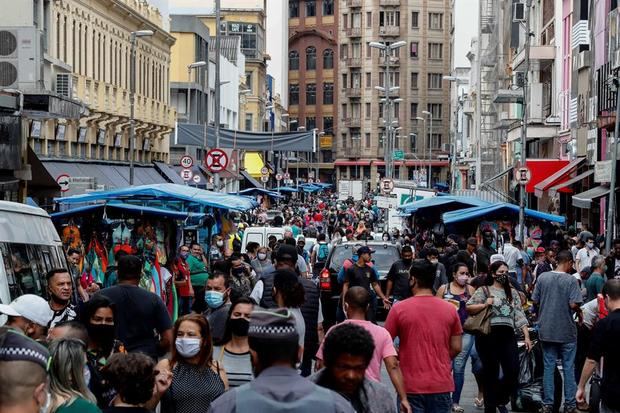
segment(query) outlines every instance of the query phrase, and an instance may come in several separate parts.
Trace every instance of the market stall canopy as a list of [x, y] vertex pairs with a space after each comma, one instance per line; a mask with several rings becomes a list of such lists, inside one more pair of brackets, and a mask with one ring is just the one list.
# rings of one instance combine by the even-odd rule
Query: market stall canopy
[[89, 205], [51, 214], [53, 220], [70, 217], [103, 209], [107, 210], [128, 211], [141, 215], [159, 216], [164, 217], [178, 219], [196, 218], [198, 219], [203, 218], [206, 214], [200, 213], [175, 211], [167, 209], [134, 205], [117, 202], [110, 203]]
[[438, 196], [436, 197], [426, 198], [421, 200], [412, 202], [400, 206], [397, 208], [407, 215], [410, 215], [416, 213], [420, 210], [428, 208], [431, 208], [435, 211], [440, 210], [441, 212], [445, 212], [457, 210], [474, 207], [479, 207], [491, 205], [490, 203], [475, 197], [461, 196]]
[[609, 186], [600, 185], [602, 186], [594, 187], [586, 191], [572, 196], [572, 203], [574, 207], [588, 209], [591, 207], [592, 201], [607, 195], [609, 194], [610, 190]]
[[119, 190], [90, 192], [91, 193], [63, 198], [56, 198], [55, 201], [61, 204], [72, 204], [98, 202], [102, 201], [131, 199], [133, 201], [139, 200], [146, 201], [156, 201], [160, 203], [167, 201], [180, 201], [192, 205], [239, 211], [244, 211], [255, 208], [259, 205], [256, 201], [247, 197], [214, 192], [183, 185], [171, 184], [154, 184], [124, 188]]
[[295, 188], [284, 186], [286, 187], [281, 187], [273, 188], [273, 191], [278, 192], [288, 192], [290, 193], [299, 192], [299, 190]]
[[272, 198], [282, 198], [282, 195], [281, 195], [274, 191], [261, 188], [249, 188], [239, 192], [239, 195], [248, 195], [253, 196], [260, 195], [264, 195], [268, 196]]
[[[518, 219], [519, 213], [519, 206], [507, 203], [499, 203], [495, 204], [490, 204], [486, 206], [475, 207], [449, 212], [443, 213], [443, 221], [445, 225], [450, 224], [477, 219], [483, 217], [489, 219], [492, 217], [508, 217]], [[564, 224], [567, 219], [563, 216], [551, 214], [525, 208], [525, 217]]]

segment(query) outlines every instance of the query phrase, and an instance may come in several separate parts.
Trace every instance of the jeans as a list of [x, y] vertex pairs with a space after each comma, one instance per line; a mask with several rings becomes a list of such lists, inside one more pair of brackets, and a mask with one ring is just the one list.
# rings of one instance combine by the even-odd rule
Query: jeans
[[453, 361], [453, 375], [455, 386], [455, 390], [452, 395], [452, 400], [453, 404], [459, 404], [464, 383], [465, 377], [465, 371], [467, 360], [471, 353], [475, 340], [474, 336], [464, 333], [462, 337], [462, 351], [457, 355]]
[[571, 409], [576, 407], [576, 400], [575, 396], [577, 389], [574, 370], [577, 344], [575, 342], [569, 343], [555, 343], [542, 341], [543, 359], [544, 364], [543, 383], [543, 403], [547, 406], [553, 406], [554, 402], [554, 374], [556, 367], [557, 360], [561, 357], [563, 370], [564, 388], [564, 403], [565, 409]]
[[180, 316], [185, 315], [191, 313], [192, 303], [192, 299], [191, 295], [186, 297], [178, 297], [178, 315]]
[[435, 394], [408, 394], [407, 397], [409, 403], [414, 413], [451, 413], [452, 401], [450, 393], [437, 393]]

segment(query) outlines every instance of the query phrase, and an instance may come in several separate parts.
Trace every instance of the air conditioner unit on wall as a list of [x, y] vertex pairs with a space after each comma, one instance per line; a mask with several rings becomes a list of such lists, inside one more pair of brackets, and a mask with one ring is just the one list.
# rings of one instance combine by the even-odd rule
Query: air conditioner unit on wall
[[69, 73], [56, 73], [55, 89], [56, 93], [62, 96], [67, 97], [72, 97], [72, 75]]
[[0, 88], [10, 88], [24, 90], [36, 90], [40, 79], [42, 59], [41, 58], [41, 35], [37, 28], [33, 27], [18, 27], [14, 28], [0, 28]]
[[513, 85], [519, 87], [523, 87], [525, 83], [525, 72], [521, 71], [516, 71], [512, 73], [513, 78], [512, 81]]

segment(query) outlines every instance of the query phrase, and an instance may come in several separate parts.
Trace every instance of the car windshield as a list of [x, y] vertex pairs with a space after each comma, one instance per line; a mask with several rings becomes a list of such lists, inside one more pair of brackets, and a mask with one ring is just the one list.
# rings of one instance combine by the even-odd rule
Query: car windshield
[[[399, 253], [396, 247], [390, 245], [385, 248], [381, 245], [374, 246], [370, 246], [376, 251], [372, 254], [372, 258], [375, 267], [378, 272], [383, 273], [384, 271], [386, 274], [393, 263], [400, 258]], [[352, 257], [352, 246], [336, 246], [331, 258], [330, 265], [330, 270], [339, 271], [342, 266], [345, 259]]]

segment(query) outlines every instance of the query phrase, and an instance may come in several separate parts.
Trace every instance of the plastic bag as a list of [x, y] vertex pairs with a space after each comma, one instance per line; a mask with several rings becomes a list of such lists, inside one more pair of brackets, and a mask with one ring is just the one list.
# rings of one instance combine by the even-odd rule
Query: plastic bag
[[534, 379], [534, 365], [535, 367], [534, 354], [528, 351], [524, 347], [519, 349], [519, 371], [518, 382], [520, 386], [530, 384]]

